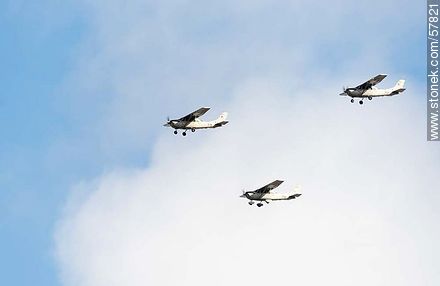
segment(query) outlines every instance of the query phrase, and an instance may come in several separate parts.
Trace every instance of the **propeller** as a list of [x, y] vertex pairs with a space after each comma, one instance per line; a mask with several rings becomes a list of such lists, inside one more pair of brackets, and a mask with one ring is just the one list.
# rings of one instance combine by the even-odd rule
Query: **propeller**
[[167, 116], [167, 124], [170, 124], [176, 120], [174, 120], [169, 118], [171, 117]]
[[239, 197], [246, 197], [246, 193], [245, 189], [242, 189], [242, 195]]
[[174, 121], [172, 120], [170, 120], [169, 116], [167, 116], [167, 123], [163, 125], [166, 126], [172, 126], [172, 124], [170, 124]]

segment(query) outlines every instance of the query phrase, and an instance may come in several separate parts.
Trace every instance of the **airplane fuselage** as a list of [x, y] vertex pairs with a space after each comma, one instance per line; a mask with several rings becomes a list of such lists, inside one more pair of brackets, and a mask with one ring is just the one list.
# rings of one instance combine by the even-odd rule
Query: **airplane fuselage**
[[214, 128], [220, 127], [228, 123], [228, 121], [215, 121], [217, 120], [211, 121], [207, 121], [207, 122], [196, 119], [196, 120], [190, 122], [180, 121], [173, 121], [169, 122], [169, 124], [172, 128], [177, 129], [183, 129], [188, 130]]
[[404, 91], [406, 89], [402, 88], [396, 89], [397, 88], [380, 89], [374, 88], [373, 86], [373, 88], [365, 90], [355, 89], [347, 89], [345, 93], [347, 94], [345, 95], [355, 98], [370, 98], [375, 97], [392, 96], [400, 93]]
[[290, 200], [300, 196], [302, 194], [294, 193], [288, 193], [284, 194], [276, 193], [266, 193], [264, 194], [249, 192], [243, 194], [243, 196], [252, 201], [267, 201], [286, 200]]

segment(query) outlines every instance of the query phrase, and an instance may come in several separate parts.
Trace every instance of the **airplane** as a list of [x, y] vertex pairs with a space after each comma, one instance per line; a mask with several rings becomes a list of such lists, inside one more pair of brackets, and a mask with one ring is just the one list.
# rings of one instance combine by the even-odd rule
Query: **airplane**
[[371, 101], [373, 97], [392, 96], [398, 94], [406, 90], [404, 87], [405, 80], [399, 80], [394, 87], [389, 88], [385, 89], [380, 89], [374, 86], [383, 80], [387, 75], [385, 74], [380, 74], [360, 85], [355, 87], [351, 87], [347, 88], [343, 87], [343, 92], [339, 95], [344, 96], [351, 96], [351, 103], [354, 103], [354, 98], [360, 98], [359, 104], [363, 105], [363, 99], [367, 98]]
[[253, 205], [255, 201], [259, 201], [257, 204], [258, 207], [264, 206], [262, 202], [266, 202], [267, 204], [271, 201], [282, 200], [289, 200], [294, 199], [302, 195], [296, 192], [300, 191], [300, 187], [296, 187], [293, 192], [284, 194], [274, 193], [270, 192], [279, 186], [284, 181], [276, 180], [254, 191], [246, 191], [248, 192], [243, 191], [243, 193], [240, 197], [249, 199], [248, 205]]
[[223, 112], [216, 120], [210, 121], [202, 121], [198, 118], [205, 114], [210, 108], [203, 107], [179, 119], [171, 119], [167, 118], [167, 123], [162, 126], [175, 128], [174, 134], [178, 134], [177, 129], [183, 129], [182, 135], [186, 137], [186, 130], [190, 130], [194, 133], [196, 129], [200, 129], [215, 128], [220, 127], [228, 123], [226, 119], [228, 114], [227, 112]]

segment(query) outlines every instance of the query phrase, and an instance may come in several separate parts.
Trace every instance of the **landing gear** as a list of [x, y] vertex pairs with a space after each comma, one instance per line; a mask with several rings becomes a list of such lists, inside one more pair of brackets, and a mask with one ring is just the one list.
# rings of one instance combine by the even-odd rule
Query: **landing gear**
[[181, 134], [184, 136], [186, 136], [186, 132], [185, 131]]
[[253, 205], [255, 203], [253, 201], [249, 201], [248, 203], [249, 205]]
[[195, 129], [193, 128], [190, 130], [193, 132], [195, 132]]
[[263, 205], [261, 202], [257, 204], [258, 207], [262, 207]]
[[368, 99], [371, 100], [372, 100], [372, 96], [369, 96]]
[[361, 106], [363, 104], [363, 100], [360, 100], [359, 103]]
[[174, 134], [177, 135], [178, 133], [178, 131], [176, 130], [174, 130]]
[[354, 99], [352, 97], [351, 102], [352, 103], [354, 103]]

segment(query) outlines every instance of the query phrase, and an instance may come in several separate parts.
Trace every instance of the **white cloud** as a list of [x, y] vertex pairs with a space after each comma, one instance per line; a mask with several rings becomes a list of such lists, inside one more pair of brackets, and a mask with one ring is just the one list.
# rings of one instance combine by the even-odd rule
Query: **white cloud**
[[[103, 130], [103, 141], [132, 147], [144, 142], [139, 134], [152, 130], [157, 133], [158, 117], [207, 103], [214, 105], [209, 117], [226, 110], [230, 112], [230, 124], [221, 129], [197, 132], [184, 138], [164, 129], [156, 139], [148, 168], [123, 169], [105, 174], [93, 181], [79, 184], [74, 190], [56, 232], [56, 251], [64, 284], [84, 286], [115, 285], [269, 285], [323, 285], [437, 285], [439, 281], [434, 259], [440, 254], [435, 244], [440, 237], [436, 224], [440, 214], [436, 207], [439, 200], [433, 181], [439, 170], [438, 149], [424, 141], [424, 105], [416, 96], [423, 91], [408, 78], [409, 90], [399, 97], [373, 100], [362, 107], [336, 95], [342, 84], [357, 83], [360, 74], [367, 76], [376, 69], [394, 70], [384, 59], [389, 50], [382, 45], [361, 48], [354, 64], [343, 63], [348, 71], [358, 71], [348, 76], [331, 74], [332, 68], [309, 66], [319, 40], [318, 34], [297, 34], [303, 28], [286, 16], [274, 19], [264, 0], [254, 7], [246, 5], [218, 4], [203, 17], [205, 3], [178, 1], [178, 5], [137, 2], [134, 6], [113, 1], [113, 5], [95, 5], [98, 54], [85, 66], [87, 80], [80, 78], [79, 82], [92, 94], [102, 83], [111, 83], [109, 89], [114, 96], [98, 124]], [[295, 201], [274, 203], [262, 208], [250, 207], [239, 197], [241, 188], [256, 188], [274, 179], [286, 179], [279, 191], [285, 191], [297, 183], [303, 185], [304, 195]], [[336, 38], [324, 48], [331, 50], [345, 35], [337, 30], [342, 27], [353, 33], [339, 18], [355, 9], [339, 10], [346, 2], [340, 0], [338, 6], [323, 10], [325, 17], [316, 21], [316, 27], [324, 27]], [[262, 15], [277, 23], [274, 27], [292, 26], [295, 40], [279, 43], [289, 28], [271, 37], [267, 22], [261, 23]], [[296, 2], [285, 1], [282, 6], [302, 23], [311, 15], [310, 5], [298, 12]], [[216, 29], [217, 22], [227, 25], [211, 37], [203, 34], [204, 24]], [[377, 34], [377, 29], [364, 33], [365, 37]], [[240, 32], [228, 30], [228, 22]], [[148, 11], [155, 16], [142, 18]], [[398, 78], [391, 75], [388, 84]]]

